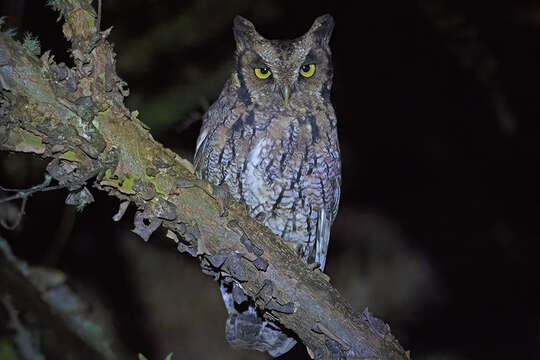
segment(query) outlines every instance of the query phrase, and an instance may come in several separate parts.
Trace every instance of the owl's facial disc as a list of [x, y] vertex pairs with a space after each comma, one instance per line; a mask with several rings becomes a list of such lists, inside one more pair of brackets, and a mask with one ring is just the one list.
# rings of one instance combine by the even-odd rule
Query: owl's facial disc
[[[259, 66], [254, 68], [254, 72], [257, 78], [263, 80], [267, 80], [265, 79], [271, 80], [273, 79], [268, 79], [272, 76], [272, 71], [266, 66]], [[289, 101], [291, 85], [290, 87], [287, 83], [283, 85], [279, 85], [279, 89], [282, 95], [282, 96], [285, 106], [287, 106]]]
[[276, 106], [295, 107], [310, 101], [321, 101], [329, 96], [332, 80], [332, 74], [331, 53], [328, 44], [333, 26], [332, 16], [326, 15], [317, 18], [307, 33], [293, 40], [269, 40], [258, 34], [252, 23], [242, 17], [236, 17], [234, 21], [234, 34], [237, 45], [236, 54], [236, 68], [240, 86], [243, 90], [240, 94], [249, 96], [250, 100], [257, 104]]

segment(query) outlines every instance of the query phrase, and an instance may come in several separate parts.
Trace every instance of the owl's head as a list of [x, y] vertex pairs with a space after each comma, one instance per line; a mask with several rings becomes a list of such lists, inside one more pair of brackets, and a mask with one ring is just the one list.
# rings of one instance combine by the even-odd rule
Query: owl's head
[[324, 100], [328, 100], [332, 83], [333, 73], [329, 43], [334, 24], [334, 20], [331, 15], [324, 15], [317, 18], [307, 33], [293, 40], [268, 40], [261, 36], [250, 21], [240, 16], [235, 16], [233, 29], [237, 47], [236, 52], [236, 72], [240, 85], [238, 94], [244, 101], [253, 102], [257, 104], [278, 104], [282, 106], [293, 106], [315, 97]]

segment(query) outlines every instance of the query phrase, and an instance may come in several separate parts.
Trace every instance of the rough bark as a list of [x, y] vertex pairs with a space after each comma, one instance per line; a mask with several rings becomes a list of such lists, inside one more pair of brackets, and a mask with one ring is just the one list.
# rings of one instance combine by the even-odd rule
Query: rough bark
[[278, 321], [296, 333], [314, 359], [410, 359], [409, 355], [392, 335], [389, 326], [366, 311], [356, 314], [323, 273], [312, 269], [298, 259], [293, 250], [267, 229], [250, 218], [241, 204], [229, 199], [227, 192], [195, 177], [192, 164], [155, 141], [135, 111], [129, 111], [122, 102], [128, 91], [126, 85], [115, 73], [115, 56], [111, 46], [106, 40], [109, 31], [98, 31], [95, 11], [88, 0], [56, 0], [52, 2], [64, 18], [63, 32], [70, 42], [74, 67], [55, 63], [49, 51], [39, 57], [5, 33], [0, 33], [0, 150], [26, 152], [52, 159], [46, 170], [57, 182], [71, 190], [69, 201], [82, 206], [91, 197], [86, 186], [91, 185], [123, 201], [118, 218], [129, 201], [138, 208], [134, 231], [146, 240], [160, 225], [168, 229], [168, 236], [177, 242], [178, 251], [187, 252], [198, 259], [204, 272], [215, 277], [231, 277], [242, 284], [245, 291], [269, 317]]

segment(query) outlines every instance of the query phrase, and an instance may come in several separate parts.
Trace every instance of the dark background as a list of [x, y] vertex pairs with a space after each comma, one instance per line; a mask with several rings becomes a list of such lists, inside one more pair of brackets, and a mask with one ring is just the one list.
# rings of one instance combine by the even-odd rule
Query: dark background
[[[326, 272], [359, 312], [369, 305], [369, 310], [390, 324], [392, 331], [414, 359], [540, 359], [539, 206], [538, 177], [540, 14], [540, 1], [449, 1], [437, 0], [361, 2], [313, 1], [180, 1], [104, 0], [102, 27], [115, 26], [109, 39], [116, 46], [118, 74], [129, 84], [131, 94], [126, 102], [152, 130], [156, 139], [191, 160], [202, 113], [218, 95], [230, 71], [234, 44], [231, 28], [235, 13], [251, 19], [261, 34], [269, 38], [293, 38], [305, 33], [317, 16], [330, 12], [337, 21], [331, 43], [335, 67], [333, 101], [338, 117], [343, 166], [342, 200], [332, 234]], [[68, 274], [68, 282], [96, 308], [106, 314], [114, 332], [114, 340], [123, 345], [129, 359], [140, 351], [153, 360], [174, 351], [174, 359], [263, 359], [263, 354], [231, 350], [222, 336], [226, 314], [215, 283], [201, 273], [194, 259], [178, 254], [162, 234], [155, 234], [148, 245], [131, 233], [132, 209], [118, 225], [110, 219], [117, 211], [118, 201], [93, 190], [96, 201], [80, 214], [65, 204], [66, 191], [33, 195], [22, 223], [16, 231], [0, 230], [0, 235], [8, 239], [16, 255], [34, 265], [57, 268]], [[0, 9], [9, 27], [16, 27], [20, 39], [27, 30], [40, 37], [42, 50], [52, 49], [56, 61], [71, 62], [56, 14], [40, 0], [3, 0]], [[31, 156], [0, 153], [0, 186], [21, 188], [42, 182], [45, 163]], [[306, 351], [299, 345], [282, 359], [308, 359]]]

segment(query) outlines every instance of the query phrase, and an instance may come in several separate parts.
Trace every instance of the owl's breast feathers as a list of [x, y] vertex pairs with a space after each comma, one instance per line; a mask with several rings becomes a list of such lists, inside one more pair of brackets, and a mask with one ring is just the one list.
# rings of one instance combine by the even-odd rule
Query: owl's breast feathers
[[235, 96], [225, 96], [227, 87], [205, 116], [197, 144], [195, 163], [198, 176], [215, 184], [226, 183], [235, 198], [245, 203], [251, 216], [261, 222], [294, 247], [305, 262], [318, 262], [324, 267], [331, 223], [336, 216], [340, 193], [341, 169], [335, 115], [331, 104], [324, 105], [317, 101], [286, 109], [281, 106], [263, 106], [241, 102]]

